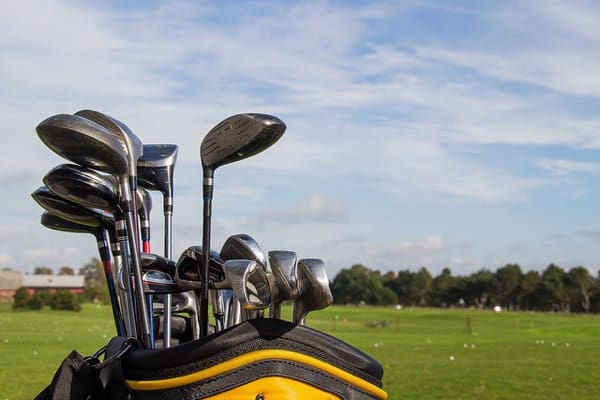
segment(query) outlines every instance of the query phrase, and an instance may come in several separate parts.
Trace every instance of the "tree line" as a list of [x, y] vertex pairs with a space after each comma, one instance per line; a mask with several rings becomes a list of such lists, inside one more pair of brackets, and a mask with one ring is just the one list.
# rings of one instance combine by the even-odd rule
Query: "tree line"
[[[399, 305], [422, 307], [472, 307], [481, 309], [499, 306], [506, 310], [600, 313], [600, 279], [589, 272], [585, 267], [579, 266], [566, 270], [552, 263], [542, 271], [531, 270], [524, 272], [518, 264], [507, 264], [495, 270], [481, 269], [469, 275], [453, 275], [449, 268], [444, 268], [437, 276], [433, 276], [426, 268], [422, 267], [415, 271], [406, 269], [397, 272], [391, 271], [384, 274], [377, 270], [373, 270], [361, 264], [355, 264], [349, 268], [340, 270], [331, 282], [331, 287], [336, 304], [346, 304]], [[102, 264], [98, 259], [94, 258], [78, 270], [80, 275], [85, 275], [84, 292], [81, 297], [82, 301], [98, 300], [108, 303], [108, 296]], [[33, 274], [53, 274], [52, 269], [45, 267], [37, 267]], [[75, 272], [70, 267], [62, 267], [58, 273], [62, 275], [71, 275]]]
[[445, 268], [435, 277], [424, 267], [414, 271], [409, 270], [391, 271], [384, 274], [376, 270], [372, 270], [361, 264], [355, 264], [351, 268], [342, 270], [333, 278], [331, 286], [335, 302], [339, 304], [363, 304], [383, 305], [398, 304], [406, 306], [433, 307], [472, 307], [481, 309], [499, 306], [507, 310], [520, 310], [570, 312], [600, 312], [600, 280], [583, 267], [579, 266], [566, 270], [554, 264], [550, 264], [542, 271], [530, 271], [524, 272], [518, 264], [508, 264], [493, 271], [486, 269], [481, 269], [469, 275], [453, 275], [449, 268]]

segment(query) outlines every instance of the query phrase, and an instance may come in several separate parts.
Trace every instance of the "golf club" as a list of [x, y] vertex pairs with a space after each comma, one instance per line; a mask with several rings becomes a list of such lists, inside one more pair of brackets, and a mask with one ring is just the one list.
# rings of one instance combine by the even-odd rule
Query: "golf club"
[[[149, 324], [149, 317], [144, 299], [141, 268], [139, 262], [139, 252], [137, 240], [136, 218], [134, 212], [136, 208], [135, 198], [132, 194], [130, 178], [133, 182], [128, 156], [135, 151], [129, 151], [124, 142], [114, 135], [103, 126], [81, 116], [66, 114], [59, 114], [48, 118], [40, 123], [36, 128], [39, 137], [49, 148], [59, 155], [75, 163], [115, 175], [118, 179], [119, 185], [121, 205], [125, 218], [126, 229], [132, 233], [127, 237], [129, 246], [122, 249], [124, 257], [127, 276], [134, 275], [136, 288], [135, 293], [137, 297], [135, 304], [138, 310], [137, 317], [139, 325], [138, 339], [147, 347], [151, 347]], [[131, 284], [126, 282], [126, 286], [130, 288]], [[132, 287], [127, 293], [133, 293]]]
[[300, 325], [306, 325], [306, 316], [310, 311], [319, 310], [327, 307], [333, 303], [333, 297], [331, 292], [324, 262], [319, 259], [300, 259], [297, 265], [297, 278], [299, 294], [294, 303], [294, 322]]
[[[283, 134], [285, 130], [285, 124], [276, 117], [263, 114], [239, 114], [227, 118], [210, 130], [204, 138], [200, 147], [200, 153], [203, 170], [203, 217], [202, 248], [210, 249], [212, 202], [214, 187], [214, 171], [220, 166], [247, 158], [264, 150], [276, 142]], [[201, 290], [200, 303], [201, 335], [206, 336], [208, 329], [208, 285], [204, 285]], [[204, 252], [201, 267], [198, 272], [204, 282], [208, 282], [209, 252]]]

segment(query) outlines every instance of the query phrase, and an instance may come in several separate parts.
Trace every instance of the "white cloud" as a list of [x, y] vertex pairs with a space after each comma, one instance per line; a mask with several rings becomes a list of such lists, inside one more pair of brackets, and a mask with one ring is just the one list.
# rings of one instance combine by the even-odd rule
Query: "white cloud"
[[431, 234], [422, 238], [393, 244], [387, 246], [383, 246], [372, 243], [365, 245], [365, 253], [369, 256], [380, 258], [408, 257], [422, 258], [441, 251], [445, 248], [445, 244], [441, 235], [437, 234]]
[[0, 265], [4, 267], [13, 267], [14, 259], [14, 258], [12, 255], [8, 254], [0, 254]]
[[576, 173], [585, 173], [596, 174], [600, 173], [600, 163], [584, 162], [561, 159], [540, 159], [535, 164], [555, 175], [564, 176]]

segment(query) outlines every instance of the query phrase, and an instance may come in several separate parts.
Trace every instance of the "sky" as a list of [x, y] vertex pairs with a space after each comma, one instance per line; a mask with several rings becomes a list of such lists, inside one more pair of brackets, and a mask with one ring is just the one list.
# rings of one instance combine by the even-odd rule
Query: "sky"
[[[457, 276], [516, 262], [525, 270], [543, 270], [552, 262], [566, 269], [581, 265], [596, 274], [600, 266], [600, 72], [600, 3], [592, 1], [301, 1], [297, 2], [109, 1], [24, 0], [0, 3], [0, 133], [4, 143], [0, 160], [0, 267], [31, 273], [36, 266], [80, 268], [98, 253], [92, 235], [51, 231], [38, 224], [42, 210], [30, 197], [50, 168], [66, 162], [43, 145], [34, 128], [47, 117], [86, 108], [101, 111], [123, 121], [145, 143], [173, 143], [178, 145], [173, 224], [175, 255], [202, 241], [202, 172], [199, 150], [204, 135], [224, 118], [247, 111], [274, 115], [286, 122], [287, 132], [271, 148], [249, 159], [219, 168], [215, 173], [212, 247], [218, 250], [229, 235], [249, 233], [264, 250], [295, 250], [300, 258], [322, 258], [330, 276], [357, 263], [384, 272], [426, 267], [434, 276], [447, 266]], [[153, 252], [162, 253], [162, 202], [160, 194], [153, 193]]]

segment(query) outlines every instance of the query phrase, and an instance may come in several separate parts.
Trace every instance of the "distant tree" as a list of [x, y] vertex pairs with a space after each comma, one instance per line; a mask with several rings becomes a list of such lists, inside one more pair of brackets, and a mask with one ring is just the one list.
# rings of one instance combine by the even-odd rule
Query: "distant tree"
[[46, 303], [46, 299], [47, 297], [41, 292], [36, 291], [29, 299], [28, 303], [27, 304], [27, 308], [33, 310], [40, 310], [43, 308]]
[[519, 307], [519, 300], [522, 290], [521, 284], [524, 276], [520, 266], [517, 264], [508, 264], [496, 270], [494, 285], [494, 300], [500, 305], [507, 309], [514, 309]]
[[15, 292], [13, 298], [13, 302], [12, 306], [13, 310], [24, 310], [28, 309], [28, 304], [32, 296], [29, 292], [26, 287], [19, 287]]
[[400, 304], [411, 305], [416, 305], [416, 300], [418, 296], [415, 283], [416, 280], [415, 273], [408, 270], [400, 270], [394, 279], [389, 279], [384, 281], [384, 286], [394, 292], [397, 296], [397, 300]]
[[36, 275], [53, 275], [53, 271], [52, 268], [41, 266], [37, 266], [39, 267], [35, 267], [33, 274]]
[[567, 275], [567, 282], [568, 289], [571, 293], [569, 297], [573, 300], [578, 299], [577, 303], [573, 304], [578, 308], [580, 307], [582, 311], [589, 312], [591, 303], [591, 296], [597, 284], [597, 279], [592, 276], [586, 268], [581, 266], [570, 269]]
[[437, 307], [446, 307], [458, 304], [460, 299], [464, 297], [464, 292], [460, 288], [460, 278], [453, 276], [451, 270], [448, 268], [444, 268], [439, 275], [433, 278], [431, 290], [431, 305]]
[[521, 284], [521, 292], [519, 299], [520, 308], [526, 310], [539, 310], [543, 308], [543, 290], [541, 280], [541, 275], [538, 271], [532, 270], [526, 272], [523, 276]]
[[54, 310], [79, 311], [81, 310], [81, 304], [78, 296], [66, 289], [62, 289], [55, 292], [50, 301], [50, 308]]
[[61, 267], [58, 273], [58, 275], [65, 276], [74, 276], [75, 274], [74, 269], [68, 266], [64, 266], [62, 267]]
[[347, 304], [364, 302], [368, 304], [393, 304], [397, 302], [395, 294], [390, 290], [384, 287], [380, 273], [377, 271], [373, 271], [361, 264], [357, 264], [348, 269], [343, 269], [336, 275], [332, 283], [332, 292], [335, 302], [339, 304]]
[[84, 275], [84, 290], [83, 295], [84, 299], [91, 301], [100, 300], [105, 303], [109, 303], [108, 291], [102, 262], [96, 258], [93, 258], [79, 270], [79, 275]]
[[465, 282], [466, 284], [466, 294], [468, 302], [474, 304], [477, 308], [482, 309], [489, 306], [489, 301], [493, 291], [495, 277], [493, 273], [486, 269], [482, 269], [468, 276]]
[[420, 306], [428, 306], [433, 281], [433, 277], [425, 267], [421, 267], [415, 275], [415, 288], [417, 296], [416, 303]]
[[566, 284], [567, 278], [565, 271], [560, 267], [554, 264], [550, 264], [542, 273], [541, 278], [542, 305], [545, 310], [558, 311], [566, 312], [570, 311], [570, 301]]

